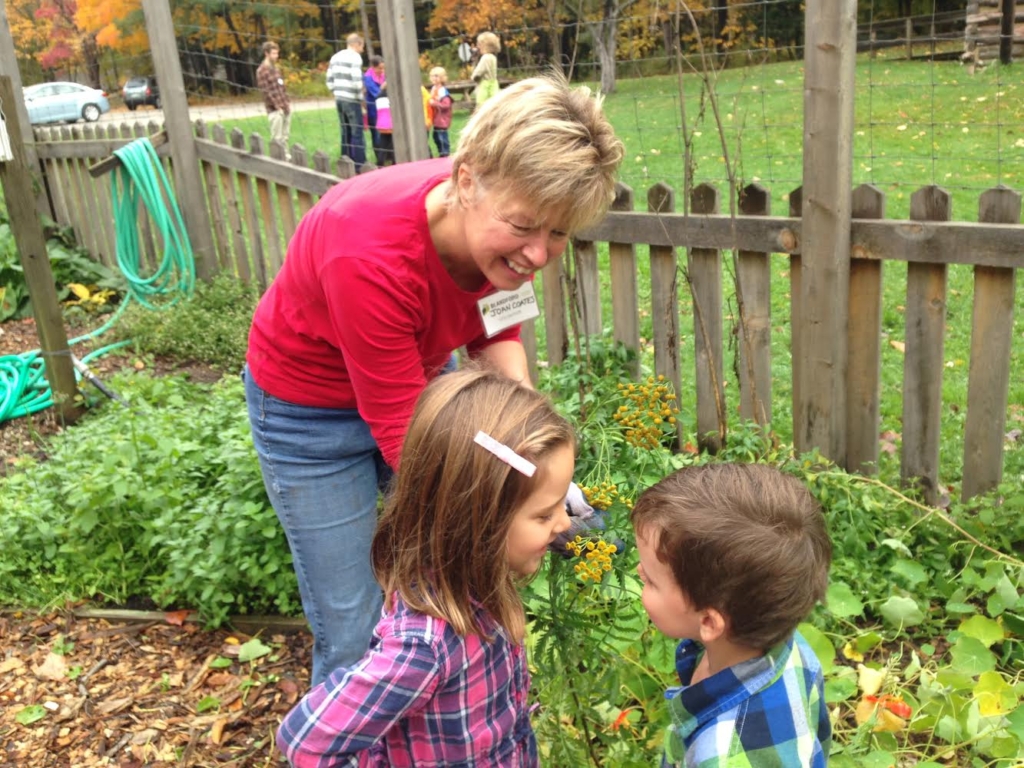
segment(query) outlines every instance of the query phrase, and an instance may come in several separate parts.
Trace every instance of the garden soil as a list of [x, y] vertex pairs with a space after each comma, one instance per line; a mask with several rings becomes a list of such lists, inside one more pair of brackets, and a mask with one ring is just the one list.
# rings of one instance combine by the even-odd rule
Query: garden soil
[[[312, 640], [307, 630], [294, 628], [295, 620], [246, 622], [245, 627], [205, 630], [182, 613], [125, 612], [117, 619], [81, 616], [86, 606], [72, 606], [43, 615], [9, 611], [0, 612], [0, 768], [91, 768], [96, 765], [123, 768], [186, 766], [278, 767], [286, 764], [274, 747], [274, 733], [283, 716], [308, 688]], [[18, 456], [32, 455], [45, 460], [45, 439], [65, 429], [52, 410], [0, 423], [0, 475], [9, 470]], [[147, 368], [156, 374], [185, 371], [195, 381], [215, 381], [221, 374], [203, 365], [182, 365], [167, 360], [141, 362], [128, 353], [98, 358], [91, 366], [101, 380], [123, 367]], [[39, 348], [34, 322], [30, 319], [0, 324], [0, 357]], [[238, 661], [240, 648], [254, 636], [270, 650], [254, 661]], [[68, 329], [70, 334], [80, 334], [86, 327]]]
[[0, 766], [15, 768], [90, 768], [95, 765], [128, 768], [184, 766], [283, 767], [286, 763], [274, 746], [274, 734], [283, 716], [308, 688], [311, 641], [308, 632], [259, 633], [260, 642], [270, 650], [255, 661], [239, 661], [239, 651], [252, 636], [232, 629], [206, 630], [172, 612], [160, 620], [116, 621], [95, 618], [81, 619], [69, 610], [51, 615], [8, 613], [0, 617]]

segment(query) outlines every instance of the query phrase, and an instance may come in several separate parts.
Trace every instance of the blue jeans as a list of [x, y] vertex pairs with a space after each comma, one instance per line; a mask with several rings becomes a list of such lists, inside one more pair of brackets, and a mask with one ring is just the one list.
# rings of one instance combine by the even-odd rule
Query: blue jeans
[[318, 685], [338, 666], [351, 666], [363, 656], [380, 615], [383, 597], [370, 566], [370, 546], [377, 520], [378, 491], [391, 477], [368, 427], [355, 409], [331, 409], [296, 405], [274, 397], [260, 388], [245, 368], [245, 391], [251, 428], [267, 493], [287, 536], [298, 581], [303, 608], [314, 638], [312, 685]]
[[448, 129], [434, 128], [433, 131], [433, 138], [438, 151], [439, 157], [448, 157], [450, 154], [450, 146]]
[[366, 162], [365, 143], [362, 106], [360, 102], [336, 100], [336, 106], [340, 121], [341, 135], [341, 154], [352, 159], [356, 166], [357, 172]]

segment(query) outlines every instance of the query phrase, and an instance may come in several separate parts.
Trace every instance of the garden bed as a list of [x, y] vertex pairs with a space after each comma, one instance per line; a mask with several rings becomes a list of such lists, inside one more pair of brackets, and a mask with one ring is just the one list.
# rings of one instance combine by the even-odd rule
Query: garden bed
[[0, 764], [41, 768], [73, 766], [117, 766], [121, 768], [204, 765], [275, 766], [286, 764], [274, 747], [274, 735], [281, 718], [308, 687], [311, 645], [309, 632], [265, 632], [255, 636], [232, 629], [205, 631], [179, 614], [139, 613], [140, 620], [114, 622], [99, 618], [81, 618], [69, 611], [47, 615], [8, 613], [0, 617]]

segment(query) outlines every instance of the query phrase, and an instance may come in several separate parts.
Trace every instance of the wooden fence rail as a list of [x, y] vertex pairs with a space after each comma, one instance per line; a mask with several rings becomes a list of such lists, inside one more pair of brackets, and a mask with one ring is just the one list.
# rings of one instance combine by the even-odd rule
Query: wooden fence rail
[[[574, 241], [572, 257], [548, 264], [539, 276], [548, 364], [565, 359], [571, 326], [591, 335], [606, 333], [598, 243], [607, 243], [612, 338], [640, 352], [641, 317], [651, 316], [654, 369], [680, 391], [684, 381], [696, 391], [695, 423], [703, 446], [714, 451], [723, 441], [729, 413], [767, 425], [772, 421], [772, 362], [770, 306], [772, 253], [790, 257], [791, 381], [796, 398], [801, 365], [801, 188], [790, 192], [790, 216], [770, 216], [768, 189], [753, 184], [740, 191], [737, 217], [723, 216], [719, 190], [704, 184], [692, 190], [688, 214], [675, 214], [675, 191], [658, 183], [647, 192], [647, 212], [634, 211], [634, 191], [620, 184], [609, 216]], [[843, 433], [847, 468], [873, 473], [879, 458], [883, 273], [885, 261], [908, 263], [901, 469], [905, 482], [916, 484], [932, 502], [939, 492], [938, 458], [948, 264], [973, 265], [974, 293], [962, 491], [965, 498], [995, 487], [1001, 479], [1009, 384], [1016, 270], [1024, 266], [1024, 227], [1020, 226], [1021, 195], [1002, 186], [981, 195], [979, 222], [949, 222], [949, 194], [935, 186], [913, 193], [910, 221], [885, 220], [885, 195], [867, 184], [853, 191], [848, 318], [847, 417]], [[220, 269], [265, 288], [283, 262], [286, 246], [300, 218], [326, 190], [354, 172], [349, 162], [332, 171], [322, 152], [309, 159], [301, 146], [292, 147], [290, 164], [279, 144], [266, 148], [260, 139], [196, 123], [197, 149]], [[160, 126], [36, 129], [36, 146], [55, 220], [74, 229], [77, 238], [98, 261], [115, 263], [109, 178], [94, 179], [86, 169], [135, 137], [158, 133]], [[680, 306], [688, 305], [693, 316], [694, 372], [680, 371]], [[738, 400], [729, 404], [723, 343], [732, 322], [737, 338]], [[140, 217], [146, 261], [155, 265], [159, 248], [145, 215]], [[650, 294], [639, 288], [638, 263], [646, 255], [649, 261]], [[533, 367], [539, 355], [533, 327], [523, 333]], [[725, 258], [731, 259], [732, 286], [722, 285]], [[737, 318], [726, 317], [726, 296], [734, 297]], [[685, 261], [680, 261], [678, 248], [687, 248]], [[168, 163], [166, 145], [157, 151]]]

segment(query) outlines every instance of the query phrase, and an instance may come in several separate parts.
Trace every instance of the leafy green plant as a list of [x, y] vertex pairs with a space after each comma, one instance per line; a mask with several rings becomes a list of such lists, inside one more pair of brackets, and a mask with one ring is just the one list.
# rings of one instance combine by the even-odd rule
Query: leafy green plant
[[129, 307], [118, 325], [117, 333], [120, 338], [132, 339], [138, 350], [152, 354], [172, 356], [177, 359], [204, 362], [228, 371], [239, 371], [244, 363], [250, 321], [259, 297], [258, 289], [227, 275], [220, 275], [208, 283], [199, 283], [193, 296], [161, 311], [152, 311], [137, 305]]
[[130, 402], [130, 408], [108, 405], [68, 433], [55, 437], [46, 462], [25, 461], [0, 483], [0, 508], [4, 509], [5, 540], [19, 543], [0, 552], [0, 603], [39, 606], [67, 599], [94, 598], [122, 604], [129, 596], [148, 596], [162, 606], [183, 605], [196, 608], [207, 621], [217, 625], [230, 614], [257, 611], [298, 612], [297, 588], [284, 535], [267, 500], [246, 423], [241, 381], [229, 376], [213, 387], [191, 384], [178, 377], [155, 379], [143, 374], [123, 374], [111, 383]]
[[843, 766], [938, 765], [1018, 765], [1024, 756], [1024, 709], [1019, 708], [1024, 606], [1020, 597], [1024, 564], [1013, 555], [1024, 540], [1024, 493], [1009, 482], [994, 495], [941, 510], [924, 506], [911, 495], [874, 479], [846, 474], [817, 454], [801, 455], [752, 423], [732, 427], [719, 456], [670, 452], [671, 438], [638, 448], [625, 437], [628, 426], [614, 416], [623, 405], [632, 408], [626, 373], [634, 361], [619, 351], [592, 342], [544, 375], [544, 383], [578, 425], [581, 450], [576, 476], [584, 480], [590, 501], [606, 507], [610, 519], [603, 539], [625, 541], [625, 548], [595, 582], [580, 562], [555, 558], [524, 594], [529, 610], [533, 690], [540, 707], [535, 723], [543, 751], [552, 765], [649, 765], [659, 751], [668, 718], [662, 693], [673, 682], [673, 643], [652, 629], [641, 609], [628, 511], [636, 494], [679, 465], [712, 461], [768, 462], [804, 481], [824, 508], [835, 550], [828, 599], [801, 628], [822, 662], [835, 737], [831, 764]]
[[[86, 251], [75, 244], [70, 231], [51, 227], [47, 250], [59, 301], [74, 299], [72, 284], [92, 286], [95, 291], [106, 291], [107, 305], [116, 296], [125, 290], [126, 284], [119, 274], [100, 263], [91, 259]], [[30, 300], [14, 237], [7, 219], [6, 211], [0, 206], [0, 322], [10, 319], [19, 319], [31, 315]]]

